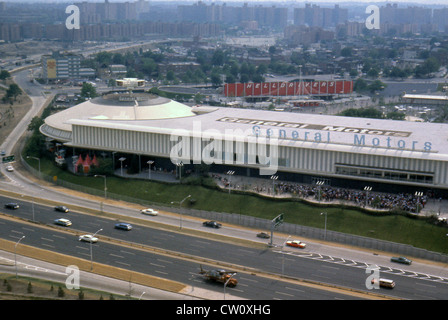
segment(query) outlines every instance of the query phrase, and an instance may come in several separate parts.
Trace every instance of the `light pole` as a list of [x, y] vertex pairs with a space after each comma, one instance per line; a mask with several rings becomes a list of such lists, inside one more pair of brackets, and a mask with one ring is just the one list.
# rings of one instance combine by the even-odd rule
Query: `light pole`
[[123, 176], [123, 161], [127, 159], [124, 157], [120, 157], [118, 160], [120, 161], [121, 167], [121, 176]]
[[319, 193], [319, 203], [321, 200], [321, 188], [323, 184], [324, 186], [324, 181], [317, 181], [316, 184], [317, 185], [319, 190], [318, 189]]
[[289, 235], [283, 243], [282, 246], [282, 275], [284, 275], [284, 252], [283, 250], [286, 243], [291, 236]]
[[40, 177], [41, 171], [40, 159], [36, 157], [31, 156], [27, 156], [27, 158], [31, 158], [36, 160], [38, 161], [39, 175]]
[[[179, 209], [181, 210], [179, 210], [180, 218], [180, 229], [182, 229], [182, 214], [181, 207], [183, 202], [187, 199], [191, 197], [191, 195], [188, 195], [188, 196], [184, 198], [184, 199], [179, 202], [178, 201], [179, 205]], [[172, 201], [171, 204], [177, 203], [178, 202], [176, 201]]]
[[236, 271], [235, 273], [231, 273], [229, 274], [230, 276], [226, 281], [224, 285], [224, 301], [225, 299], [226, 290], [225, 292], [226, 288], [226, 287], [228, 283], [232, 278], [235, 274], [236, 276]]
[[415, 191], [415, 196], [417, 197], [416, 210], [417, 215], [419, 212], [420, 197], [424, 196], [423, 195], [423, 192], [419, 191], [417, 191], [416, 193]]
[[15, 264], [16, 278], [16, 279], [18, 278], [17, 265], [17, 257], [16, 250], [17, 246], [21, 240], [25, 238], [25, 236], [22, 236], [16, 243], [14, 249]]
[[179, 172], [179, 183], [181, 183], [181, 174], [183, 165], [184, 165], [182, 161], [179, 161], [181, 162], [176, 163], [177, 168], [178, 166]]
[[365, 186], [364, 189], [365, 192], [366, 190], [366, 196], [365, 205], [367, 208], [368, 199], [368, 195], [369, 193], [372, 189], [373, 188], [369, 186]]
[[92, 242], [93, 242], [92, 240], [95, 235], [99, 232], [103, 230], [104, 229], [100, 229], [93, 234], [91, 239], [90, 240], [90, 250], [91, 266], [91, 271], [93, 268], [93, 251]]
[[230, 171], [227, 171], [227, 175], [229, 175], [229, 194], [230, 196], [231, 188], [231, 179], [232, 175], [236, 172], [232, 170], [228, 170]]
[[323, 212], [319, 214], [321, 215], [325, 215], [324, 230], [324, 240], [326, 240], [327, 226], [327, 214], [326, 212]]
[[107, 198], [107, 179], [105, 175], [94, 175], [94, 177], [103, 177], [104, 179], [104, 196], [106, 200]]
[[147, 162], [149, 171], [148, 172], [148, 179], [151, 180], [151, 165], [155, 162], [151, 160], [150, 160], [148, 161]]
[[274, 175], [273, 174], [270, 178], [273, 182], [273, 197], [275, 197], [275, 182], [278, 178], [278, 176]]

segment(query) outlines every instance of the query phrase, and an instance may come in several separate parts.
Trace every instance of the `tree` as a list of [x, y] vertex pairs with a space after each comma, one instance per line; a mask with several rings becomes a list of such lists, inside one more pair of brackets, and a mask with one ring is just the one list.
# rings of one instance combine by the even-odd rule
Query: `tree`
[[436, 58], [432, 57], [426, 59], [424, 63], [420, 65], [417, 66], [414, 71], [415, 72], [415, 76], [419, 78], [426, 77], [431, 73], [438, 71], [440, 67], [440, 64]]
[[40, 127], [44, 122], [40, 117], [36, 116], [34, 117], [33, 117], [30, 123], [27, 128], [28, 131], [37, 132], [39, 132], [38, 131]]
[[225, 56], [223, 51], [219, 49], [213, 53], [213, 55], [211, 61], [212, 65], [219, 66], [223, 65], [225, 60]]
[[360, 93], [367, 89], [368, 85], [367, 83], [364, 79], [360, 78], [356, 80], [354, 84], [354, 91]]
[[17, 96], [21, 94], [23, 92], [17, 84], [10, 84], [9, 87], [6, 92], [6, 97], [9, 98], [13, 98], [15, 101], [17, 97]]
[[171, 70], [169, 70], [166, 75], [166, 79], [169, 81], [174, 81], [176, 78], [174, 72]]
[[377, 91], [380, 91], [385, 89], [387, 85], [379, 80], [374, 80], [369, 86], [368, 84], [368, 89], [369, 89], [371, 93], [373, 93]]
[[0, 73], [0, 80], [5, 80], [10, 77], [10, 73], [6, 70], [2, 70]]
[[352, 54], [353, 48], [349, 47], [346, 47], [342, 49], [341, 52], [341, 56], [345, 57], [349, 57], [353, 55]]
[[86, 98], [94, 98], [98, 96], [96, 92], [96, 88], [90, 83], [86, 82], [84, 82], [81, 89], [81, 97]]
[[217, 87], [221, 85], [222, 84], [222, 80], [220, 74], [216, 73], [213, 73], [211, 76], [211, 81], [213, 86], [217, 86]]

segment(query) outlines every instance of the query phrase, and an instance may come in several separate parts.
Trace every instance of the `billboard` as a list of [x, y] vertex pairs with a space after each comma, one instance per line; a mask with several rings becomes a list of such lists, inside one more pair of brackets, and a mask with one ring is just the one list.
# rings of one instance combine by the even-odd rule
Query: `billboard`
[[247, 97], [270, 96], [289, 96], [312, 95], [324, 95], [349, 94], [353, 92], [353, 81], [341, 80], [332, 80], [328, 81], [312, 81], [290, 82], [275, 82], [253, 83], [227, 83], [224, 85], [223, 94], [228, 97]]
[[47, 71], [47, 78], [52, 79], [56, 78], [57, 74], [56, 69], [56, 60], [54, 59], [47, 59], [46, 63]]

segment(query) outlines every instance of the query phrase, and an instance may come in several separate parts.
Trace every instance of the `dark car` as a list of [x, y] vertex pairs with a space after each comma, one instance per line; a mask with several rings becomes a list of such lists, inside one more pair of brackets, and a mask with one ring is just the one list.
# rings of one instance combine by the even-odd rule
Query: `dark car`
[[271, 236], [267, 233], [265, 232], [261, 232], [257, 234], [257, 237], [265, 239], [269, 239], [270, 237]]
[[411, 260], [404, 257], [392, 257], [391, 259], [391, 263], [392, 262], [400, 263], [410, 265], [412, 264], [412, 261]]
[[214, 228], [220, 228], [222, 225], [219, 223], [215, 221], [205, 221], [204, 223], [203, 221], [203, 226]]
[[63, 212], [65, 213], [69, 212], [69, 209], [65, 206], [57, 206], [53, 209], [55, 209], [55, 211]]
[[132, 225], [128, 223], [117, 223], [116, 225], [115, 223], [115, 228], [118, 229], [124, 230], [128, 231], [132, 229]]
[[5, 203], [5, 208], [14, 210], [19, 208], [19, 205], [16, 203], [7, 203], [6, 205]]

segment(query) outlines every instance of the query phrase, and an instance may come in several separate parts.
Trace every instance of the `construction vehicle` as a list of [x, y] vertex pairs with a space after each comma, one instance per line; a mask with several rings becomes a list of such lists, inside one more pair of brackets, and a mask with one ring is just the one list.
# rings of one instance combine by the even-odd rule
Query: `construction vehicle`
[[215, 282], [222, 283], [230, 287], [234, 287], [237, 285], [238, 281], [234, 278], [232, 277], [237, 273], [232, 271], [227, 271], [222, 269], [204, 270], [201, 264], [199, 274], [201, 274], [206, 280]]

